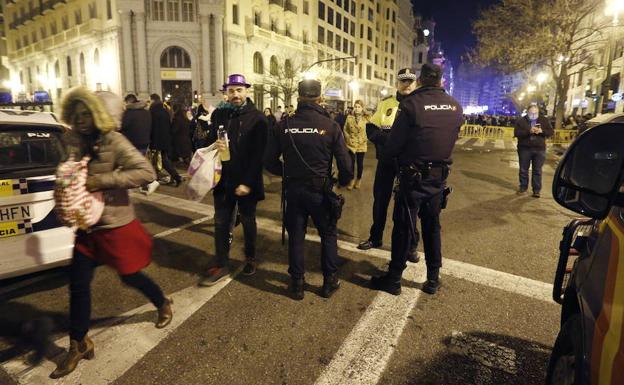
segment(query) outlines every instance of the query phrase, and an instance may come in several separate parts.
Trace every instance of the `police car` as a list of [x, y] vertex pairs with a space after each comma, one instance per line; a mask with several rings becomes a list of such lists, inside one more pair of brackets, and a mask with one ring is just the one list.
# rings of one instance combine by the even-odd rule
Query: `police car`
[[574, 385], [624, 384], [624, 123], [608, 123], [593, 127], [583, 133], [573, 142], [558, 166], [553, 183], [553, 196], [559, 204], [588, 218], [574, 220], [565, 227], [560, 245], [560, 256], [553, 291], [554, 300], [562, 305], [561, 318], [561, 328], [554, 346], [549, 365], [546, 384], [551, 385]]
[[51, 113], [13, 110], [0, 110], [0, 279], [11, 277], [46, 269], [68, 263], [71, 257], [74, 240], [73, 232], [59, 223], [55, 215], [53, 194], [55, 179], [54, 175], [56, 167], [63, 157], [63, 149], [61, 137], [65, 129]]

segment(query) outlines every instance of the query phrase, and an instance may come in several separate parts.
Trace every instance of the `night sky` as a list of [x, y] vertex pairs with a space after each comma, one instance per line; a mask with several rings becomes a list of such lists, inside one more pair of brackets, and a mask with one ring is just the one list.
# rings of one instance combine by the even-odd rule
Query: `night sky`
[[442, 48], [444, 49], [446, 56], [450, 57], [456, 69], [459, 62], [460, 56], [466, 51], [466, 47], [472, 48], [475, 44], [475, 39], [471, 31], [471, 22], [476, 19], [480, 10], [498, 2], [500, 0], [412, 0], [413, 5], [416, 12], [427, 18], [433, 17], [436, 23], [435, 37], [436, 41], [442, 42]]

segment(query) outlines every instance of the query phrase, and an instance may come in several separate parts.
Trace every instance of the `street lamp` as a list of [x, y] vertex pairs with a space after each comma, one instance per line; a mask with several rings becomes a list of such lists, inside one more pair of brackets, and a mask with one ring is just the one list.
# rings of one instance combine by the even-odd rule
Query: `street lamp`
[[354, 105], [355, 99], [355, 93], [359, 90], [360, 86], [358, 81], [354, 79], [348, 83], [348, 85], [352, 92], [351, 91], [352, 99], [352, 106]]
[[423, 31], [423, 35], [426, 37], [427, 37], [431, 34], [430, 33], [429, 29], [424, 29]]
[[389, 91], [385, 88], [384, 87], [381, 91], [382, 98], [383, 97], [385, 98], [387, 96], [388, 92]]
[[530, 83], [527, 87], [527, 93], [532, 93], [536, 90], [536, 86], [531, 84]]
[[537, 74], [536, 79], [537, 82], [540, 87], [548, 78], [548, 74], [544, 72], [541, 72]]

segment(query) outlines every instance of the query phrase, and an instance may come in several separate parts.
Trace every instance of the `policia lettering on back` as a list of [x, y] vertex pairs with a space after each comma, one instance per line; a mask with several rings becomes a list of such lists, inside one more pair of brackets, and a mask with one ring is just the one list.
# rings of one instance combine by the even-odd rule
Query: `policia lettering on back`
[[441, 86], [442, 70], [438, 65], [425, 64], [418, 79], [420, 87], [401, 101], [396, 118], [384, 147], [382, 160], [386, 162], [395, 162], [399, 171], [400, 187], [398, 191], [393, 215], [392, 256], [388, 273], [380, 277], [372, 277], [371, 284], [372, 288], [386, 291], [396, 295], [400, 293], [402, 273], [406, 266], [406, 262], [414, 234], [413, 226], [415, 218], [420, 217], [427, 269], [427, 280], [422, 290], [432, 295], [440, 288], [439, 271], [442, 264], [440, 224], [439, 216], [445, 199], [451, 191], [445, 186], [452, 160], [452, 153], [463, 119], [461, 107], [457, 101], [447, 94]]

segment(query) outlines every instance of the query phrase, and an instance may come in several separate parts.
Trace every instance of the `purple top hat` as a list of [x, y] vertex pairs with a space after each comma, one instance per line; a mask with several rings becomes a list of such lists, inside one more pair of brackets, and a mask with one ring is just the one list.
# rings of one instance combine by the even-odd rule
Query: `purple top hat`
[[240, 74], [232, 74], [230, 75], [229, 75], [226, 83], [224, 83], [223, 87], [225, 90], [228, 86], [235, 85], [241, 85], [247, 87], [245, 88], [249, 88], [252, 86], [248, 83], [247, 83], [244, 76]]

